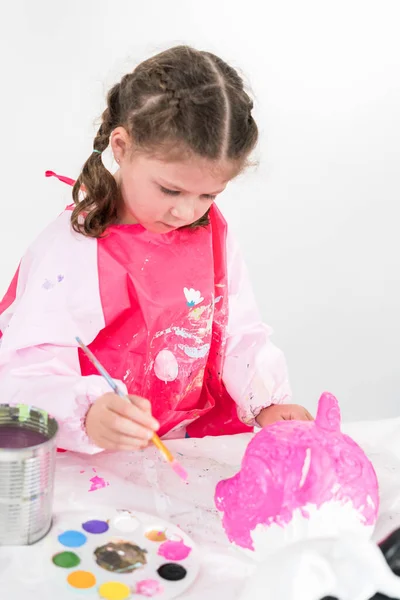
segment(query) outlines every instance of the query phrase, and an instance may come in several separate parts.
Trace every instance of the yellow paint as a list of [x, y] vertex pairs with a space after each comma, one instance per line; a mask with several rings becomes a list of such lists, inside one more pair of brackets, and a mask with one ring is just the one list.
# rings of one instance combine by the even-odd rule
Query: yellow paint
[[75, 571], [71, 572], [67, 578], [68, 583], [73, 587], [80, 589], [87, 589], [91, 588], [96, 585], [96, 580], [95, 576], [91, 573], [86, 571]]
[[105, 600], [127, 600], [131, 596], [131, 592], [130, 588], [126, 585], [122, 583], [118, 582], [108, 582], [100, 586], [98, 591], [101, 598]]

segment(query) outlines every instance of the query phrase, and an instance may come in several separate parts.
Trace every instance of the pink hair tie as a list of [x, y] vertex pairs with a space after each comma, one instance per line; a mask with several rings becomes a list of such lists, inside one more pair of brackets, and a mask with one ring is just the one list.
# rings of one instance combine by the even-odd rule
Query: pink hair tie
[[61, 181], [72, 186], [75, 184], [75, 180], [72, 179], [64, 176], [60, 175], [57, 174], [52, 171], [46, 171], [45, 174], [46, 177], [55, 177]]

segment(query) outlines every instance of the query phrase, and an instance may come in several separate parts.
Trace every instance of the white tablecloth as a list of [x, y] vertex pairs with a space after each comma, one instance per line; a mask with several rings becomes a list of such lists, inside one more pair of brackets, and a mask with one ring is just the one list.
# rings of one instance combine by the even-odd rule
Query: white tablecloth
[[[203, 560], [201, 572], [195, 584], [184, 596], [188, 600], [238, 598], [246, 580], [253, 571], [253, 564], [244, 554], [230, 546], [222, 528], [219, 515], [214, 506], [214, 491], [217, 482], [237, 472], [242, 456], [251, 436], [246, 434], [237, 436], [214, 438], [174, 440], [169, 442], [170, 449], [189, 472], [190, 482], [186, 484], [180, 481], [172, 470], [167, 466], [153, 446], [140, 453], [103, 453], [93, 456], [66, 453], [58, 455], [55, 488], [55, 511], [83, 509], [100, 504], [140, 511], [156, 515], [179, 526], [190, 535], [202, 548]], [[375, 466], [380, 483], [381, 497], [380, 517], [374, 535], [377, 542], [400, 525], [400, 418], [382, 421], [349, 424], [342, 429], [350, 435], [363, 447]], [[89, 492], [91, 486], [90, 479], [95, 475], [110, 483], [106, 487]], [[18, 548], [6, 553], [8, 563], [19, 554], [19, 558], [30, 549]], [[18, 581], [12, 587], [12, 596], [6, 595], [12, 600], [24, 597], [18, 593]], [[32, 589], [28, 600], [40, 600], [42, 596], [39, 589]], [[1, 578], [4, 583], [4, 559], [6, 551], [3, 547], [0, 553], [3, 573]]]

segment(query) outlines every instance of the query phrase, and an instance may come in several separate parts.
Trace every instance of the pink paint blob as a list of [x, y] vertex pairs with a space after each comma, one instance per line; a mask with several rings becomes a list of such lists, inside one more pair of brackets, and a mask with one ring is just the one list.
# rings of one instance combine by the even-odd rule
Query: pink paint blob
[[376, 522], [379, 505], [379, 494], [377, 478], [372, 465], [363, 451], [350, 437], [341, 433], [340, 428], [341, 419], [339, 406], [335, 397], [325, 392], [319, 400], [316, 421], [281, 421], [274, 423], [257, 433], [247, 447], [240, 470], [234, 477], [220, 482], [216, 487], [215, 500], [217, 508], [223, 513], [223, 525], [230, 541], [244, 548], [254, 550], [251, 532], [260, 524], [268, 527], [275, 524], [283, 528], [292, 521], [294, 511], [300, 510], [305, 518], [310, 518], [306, 508], [313, 506], [318, 510], [326, 503], [336, 502], [340, 505], [351, 505], [360, 525], [373, 526]]
[[96, 476], [95, 476], [90, 479], [91, 485], [90, 489], [87, 491], [91, 492], [105, 487], [109, 485], [109, 482], [106, 482], [103, 478]]
[[155, 580], [150, 579], [146, 580], [143, 580], [137, 583], [136, 588], [136, 593], [148, 597], [152, 597], [158, 594], [163, 592], [163, 588], [159, 582]]
[[192, 549], [184, 544], [183, 540], [175, 541], [169, 540], [163, 543], [162, 543], [158, 550], [158, 555], [162, 556], [168, 560], [177, 561], [186, 559], [189, 555], [191, 553]]

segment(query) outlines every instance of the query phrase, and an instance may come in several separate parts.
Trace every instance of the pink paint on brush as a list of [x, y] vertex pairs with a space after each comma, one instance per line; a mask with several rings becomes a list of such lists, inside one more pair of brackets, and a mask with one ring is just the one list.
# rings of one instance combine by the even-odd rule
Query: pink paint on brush
[[182, 479], [186, 481], [188, 478], [188, 474], [181, 464], [174, 459], [170, 464], [175, 473]]
[[321, 396], [316, 421], [278, 421], [256, 434], [246, 449], [240, 472], [233, 477], [219, 483], [216, 488], [215, 500], [217, 508], [224, 513], [223, 524], [229, 540], [244, 548], [254, 550], [251, 532], [260, 524], [268, 527], [274, 524], [284, 527], [291, 522], [295, 511], [302, 510], [305, 518], [309, 518], [306, 507], [314, 506], [318, 510], [326, 503], [335, 502], [341, 505], [349, 504], [353, 507], [356, 518], [362, 525], [371, 526], [376, 522], [379, 504], [378, 482], [372, 465], [363, 451], [351, 438], [340, 431], [340, 410], [336, 397], [326, 393]]
[[109, 485], [109, 482], [106, 482], [103, 478], [96, 476], [95, 476], [90, 479], [91, 485], [90, 489], [87, 491], [91, 492], [105, 487]]
[[191, 553], [192, 549], [184, 544], [183, 540], [178, 541], [168, 540], [160, 545], [158, 552], [159, 555], [162, 556], [168, 560], [177, 561], [186, 559], [189, 555]]

